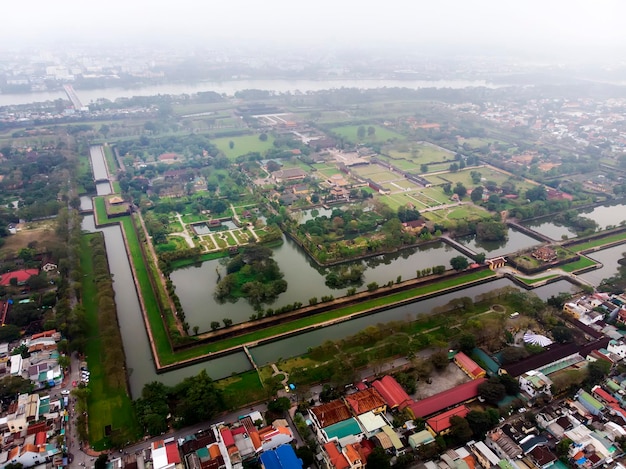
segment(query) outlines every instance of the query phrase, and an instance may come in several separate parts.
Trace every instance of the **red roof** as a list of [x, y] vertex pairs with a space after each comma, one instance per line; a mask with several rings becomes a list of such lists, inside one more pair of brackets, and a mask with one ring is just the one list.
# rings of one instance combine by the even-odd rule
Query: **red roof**
[[618, 401], [611, 395], [599, 386], [595, 386], [592, 390], [592, 392], [602, 399], [604, 401], [609, 404], [617, 403]]
[[220, 433], [225, 446], [228, 447], [230, 446], [235, 445], [234, 439], [232, 433], [228, 428], [224, 427], [220, 429]]
[[412, 400], [396, 380], [392, 376], [386, 375], [381, 379], [373, 382], [372, 385], [380, 394], [387, 403], [388, 406], [392, 408], [397, 407], [405, 403], [409, 403], [413, 402]]
[[460, 405], [443, 413], [431, 418], [426, 421], [427, 425], [431, 428], [437, 433], [447, 430], [451, 426], [450, 422], [450, 418], [454, 416], [462, 417], [466, 417], [469, 412], [469, 408], [464, 405]]
[[165, 446], [167, 458], [169, 464], [180, 463], [181, 461], [180, 455], [177, 444], [175, 443], [170, 443]]
[[44, 444], [47, 440], [46, 433], [44, 432], [39, 432], [36, 434], [35, 441], [35, 445], [39, 446]]
[[30, 277], [34, 275], [38, 275], [39, 271], [36, 269], [25, 269], [6, 273], [0, 276], [0, 285], [5, 286], [10, 285], [10, 281], [12, 278], [16, 278], [18, 283], [23, 283], [27, 281]]
[[484, 376], [486, 372], [472, 359], [462, 352], [458, 352], [454, 357], [455, 362], [466, 372], [473, 377]]
[[350, 465], [345, 457], [337, 448], [334, 442], [330, 442], [323, 445], [324, 448], [328, 455], [333, 468], [338, 469], [349, 469]]
[[487, 380], [485, 378], [481, 378], [462, 384], [450, 389], [417, 402], [413, 403], [408, 406], [413, 413], [415, 418], [428, 416], [436, 413], [440, 411], [459, 404], [477, 397], [478, 395], [478, 386]]

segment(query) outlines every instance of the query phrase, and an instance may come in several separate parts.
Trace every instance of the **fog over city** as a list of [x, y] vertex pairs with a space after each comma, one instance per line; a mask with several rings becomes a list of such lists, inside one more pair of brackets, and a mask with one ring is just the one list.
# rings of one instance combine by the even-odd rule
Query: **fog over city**
[[626, 30], [621, 23], [626, 13], [626, 3], [618, 0], [587, 1], [571, 0], [508, 2], [494, 0], [422, 2], [339, 1], [323, 0], [312, 2], [235, 0], [226, 2], [115, 0], [105, 2], [32, 0], [27, 2], [3, 2], [3, 16], [6, 20], [0, 32], [0, 50], [10, 50], [32, 45], [43, 47], [58, 47], [145, 44], [221, 49], [237, 47], [255, 47], [283, 49], [297, 48], [367, 50], [374, 51], [388, 49], [426, 55], [446, 54], [515, 55], [523, 59], [576, 61], [608, 59], [626, 46]]

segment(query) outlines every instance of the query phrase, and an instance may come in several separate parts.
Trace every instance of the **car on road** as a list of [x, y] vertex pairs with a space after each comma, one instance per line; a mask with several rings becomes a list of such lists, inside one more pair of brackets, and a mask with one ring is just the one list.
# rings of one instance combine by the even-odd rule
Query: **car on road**
[[63, 389], [62, 391], [61, 389], [61, 394], [64, 395], [69, 395], [70, 393], [70, 391], [65, 389]]
[[78, 381], [72, 381], [72, 386], [75, 387], [76, 387], [78, 383], [76, 382]]

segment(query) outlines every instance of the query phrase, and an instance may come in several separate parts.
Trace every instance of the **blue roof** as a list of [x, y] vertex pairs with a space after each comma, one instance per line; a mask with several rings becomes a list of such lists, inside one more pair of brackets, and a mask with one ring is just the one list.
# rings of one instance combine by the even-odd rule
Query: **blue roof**
[[302, 469], [303, 465], [302, 460], [297, 457], [291, 445], [282, 445], [274, 450], [265, 452], [261, 454], [260, 459], [265, 469]]

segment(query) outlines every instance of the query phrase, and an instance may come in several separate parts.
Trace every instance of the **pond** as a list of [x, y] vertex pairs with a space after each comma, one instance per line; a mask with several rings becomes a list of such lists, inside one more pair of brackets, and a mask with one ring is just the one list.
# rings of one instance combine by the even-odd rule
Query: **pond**
[[626, 204], [622, 203], [610, 204], [598, 206], [590, 209], [584, 209], [579, 212], [580, 216], [591, 219], [599, 225], [599, 229], [603, 230], [610, 226], [619, 226], [621, 222], [626, 222]]
[[290, 216], [294, 219], [298, 221], [299, 224], [303, 224], [310, 220], [323, 216], [330, 217], [332, 213], [335, 208], [341, 208], [341, 206], [335, 206], [337, 207], [329, 208], [319, 207], [311, 209], [296, 211], [291, 212]]
[[198, 235], [203, 235], [210, 234], [211, 230], [210, 229], [206, 223], [198, 223], [191, 225], [191, 226], [194, 232]]
[[[219, 275], [225, 276], [224, 261], [214, 260], [174, 271], [170, 276], [186, 316], [186, 320], [192, 328], [197, 325], [201, 331], [209, 330], [211, 321], [221, 322], [224, 318], [230, 318], [236, 323], [246, 321], [255, 311], [244, 298], [234, 303], [221, 304], [214, 299], [213, 294]], [[274, 257], [288, 283], [288, 288], [270, 307], [274, 308], [297, 302], [308, 304], [309, 298], [330, 295], [337, 297], [345, 295], [349, 287], [338, 289], [331, 289], [325, 285], [325, 276], [334, 268], [320, 268], [291, 240], [285, 239], [283, 244], [274, 250]], [[347, 265], [361, 264], [366, 267], [361, 285], [355, 286], [358, 291], [365, 291], [369, 282], [376, 282], [381, 285], [391, 281], [395, 281], [399, 275], [405, 280], [416, 276], [416, 271], [442, 264], [450, 268], [449, 260], [462, 254], [444, 243], [438, 242], [425, 246], [407, 249], [396, 253], [377, 256], [361, 261], [356, 261]]]
[[487, 258], [505, 255], [537, 245], [541, 244], [541, 242], [519, 231], [509, 227], [507, 240], [501, 241], [477, 241], [475, 235], [458, 238], [456, 240], [477, 253], [486, 252]]
[[572, 238], [577, 236], [575, 230], [566, 226], [555, 223], [547, 220], [535, 221], [524, 223], [523, 225], [556, 241], [561, 240], [565, 236]]

